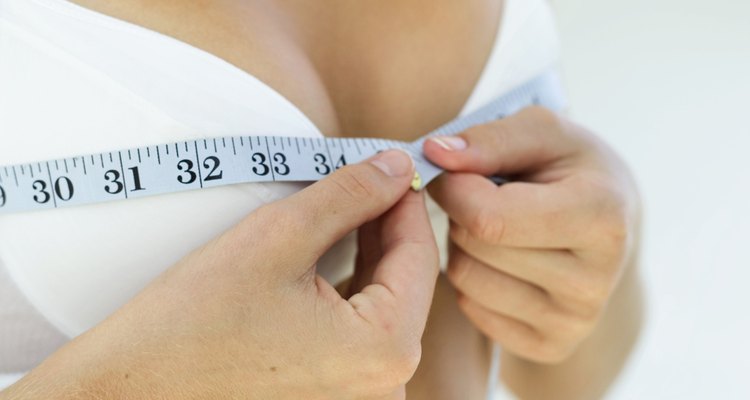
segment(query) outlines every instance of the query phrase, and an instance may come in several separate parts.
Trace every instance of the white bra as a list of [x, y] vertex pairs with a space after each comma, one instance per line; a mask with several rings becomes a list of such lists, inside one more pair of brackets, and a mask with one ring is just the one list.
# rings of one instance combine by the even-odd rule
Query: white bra
[[[211, 136], [253, 134], [322, 136], [313, 123], [295, 106], [268, 85], [219, 58], [171, 37], [59, 0], [0, 0], [0, 165], [10, 164]], [[0, 373], [31, 368], [62, 342], [92, 327], [129, 300], [151, 280], [190, 251], [224, 231], [260, 205], [282, 198], [300, 189], [298, 184], [244, 184], [91, 206], [0, 216], [0, 270], [0, 288], [9, 288], [0, 295]], [[544, 0], [506, 0], [504, 17], [492, 52], [479, 81], [460, 114], [465, 114], [555, 64], [559, 48], [551, 11]], [[320, 272], [333, 282], [346, 275], [354, 251], [352, 243], [343, 242], [320, 263]], [[55, 346], [38, 345], [36, 355], [28, 345], [24, 353], [13, 350], [31, 335], [37, 335]], [[445, 217], [434, 205], [430, 207], [437, 233], [445, 237]]]

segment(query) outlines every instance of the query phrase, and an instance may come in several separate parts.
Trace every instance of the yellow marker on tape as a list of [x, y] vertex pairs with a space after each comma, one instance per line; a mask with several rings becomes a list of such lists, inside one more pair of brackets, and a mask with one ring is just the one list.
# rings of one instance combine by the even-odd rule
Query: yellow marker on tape
[[411, 188], [416, 191], [420, 190], [422, 182], [421, 176], [420, 175], [418, 171], [415, 171], [415, 173], [411, 183]]
[[[412, 142], [403, 142], [380, 138], [342, 138], [251, 135], [247, 136], [220, 136], [74, 156], [43, 161], [32, 161], [11, 165], [0, 165], [0, 214], [47, 209], [137, 198], [226, 185], [254, 182], [308, 182], [320, 180], [334, 172], [339, 167], [360, 162], [382, 151], [397, 147], [410, 154], [415, 164], [415, 173], [411, 182], [411, 189], [420, 190], [444, 171], [423, 155], [423, 142], [430, 136], [453, 135], [473, 126], [502, 118], [532, 104], [542, 105], [554, 110], [561, 110], [565, 104], [560, 83], [554, 71], [547, 71], [466, 115], [453, 120]], [[0, 145], [5, 145], [0, 134]]]

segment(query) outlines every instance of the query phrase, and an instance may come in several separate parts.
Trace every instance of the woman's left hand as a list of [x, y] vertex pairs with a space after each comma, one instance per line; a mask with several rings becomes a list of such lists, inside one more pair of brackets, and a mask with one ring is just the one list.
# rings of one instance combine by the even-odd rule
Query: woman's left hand
[[[556, 363], [566, 359], [596, 326], [633, 252], [635, 231], [639, 216], [639, 201], [634, 183], [626, 167], [613, 151], [592, 134], [552, 112], [540, 107], [530, 107], [510, 117], [472, 128], [454, 137], [427, 140], [423, 149], [428, 158], [448, 171], [429, 187], [430, 193], [451, 218], [451, 250], [447, 275], [457, 290], [461, 309], [479, 329], [512, 353], [535, 362]], [[512, 182], [498, 186], [486, 177], [496, 175], [510, 177]]]

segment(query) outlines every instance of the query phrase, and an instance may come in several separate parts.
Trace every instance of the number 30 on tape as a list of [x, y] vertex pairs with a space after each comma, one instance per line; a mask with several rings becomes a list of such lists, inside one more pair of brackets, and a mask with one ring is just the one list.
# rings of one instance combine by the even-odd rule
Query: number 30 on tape
[[454, 120], [411, 143], [382, 139], [360, 138], [315, 138], [267, 136], [226, 136], [149, 146], [43, 161], [4, 166], [0, 166], [0, 214], [47, 209], [129, 199], [210, 187], [252, 182], [315, 181], [348, 164], [357, 163], [385, 149], [399, 148], [409, 153], [416, 163], [416, 175], [411, 186], [416, 190], [421, 189], [443, 171], [428, 161], [422, 155], [422, 145], [426, 137], [455, 134], [474, 125], [505, 117], [535, 103], [558, 111], [564, 106], [564, 100], [557, 75], [553, 72], [547, 72], [491, 102], [474, 112]]

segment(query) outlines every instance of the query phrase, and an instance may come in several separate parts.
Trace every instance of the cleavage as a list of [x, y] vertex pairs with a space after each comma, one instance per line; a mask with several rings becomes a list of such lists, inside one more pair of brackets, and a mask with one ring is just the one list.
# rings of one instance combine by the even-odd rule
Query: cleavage
[[493, 45], [500, 18], [501, 2], [494, 0], [388, 0], [377, 2], [338, 0], [322, 2], [291, 0], [223, 0], [186, 1], [182, 0], [73, 0], [77, 4], [173, 37], [225, 60], [259, 79], [287, 98], [316, 124], [320, 131], [329, 136], [379, 137], [411, 140], [455, 117], [464, 105], [479, 78]]

